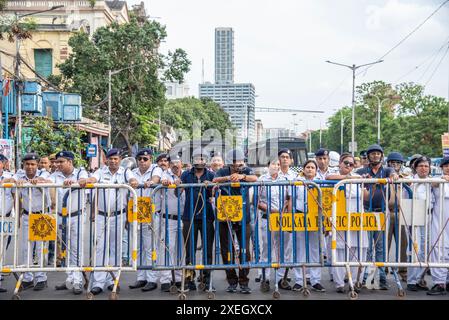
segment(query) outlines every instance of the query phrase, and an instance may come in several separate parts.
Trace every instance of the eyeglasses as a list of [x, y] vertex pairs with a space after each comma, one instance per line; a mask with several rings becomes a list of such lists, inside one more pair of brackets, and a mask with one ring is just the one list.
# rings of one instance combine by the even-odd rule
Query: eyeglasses
[[349, 161], [343, 161], [343, 164], [346, 166], [353, 167], [354, 165], [354, 163]]
[[149, 158], [144, 157], [140, 157], [139, 156], [138, 161], [142, 161], [146, 162], [149, 161]]

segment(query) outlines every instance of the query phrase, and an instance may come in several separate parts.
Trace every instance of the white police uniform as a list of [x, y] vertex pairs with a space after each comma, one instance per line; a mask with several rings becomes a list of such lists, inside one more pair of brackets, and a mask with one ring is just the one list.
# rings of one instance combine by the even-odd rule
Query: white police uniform
[[[367, 255], [367, 251], [369, 243], [368, 238], [368, 231], [337, 231], [336, 247], [337, 261], [366, 261]], [[353, 185], [346, 185], [345, 195], [346, 199], [346, 213], [351, 212], [356, 212], [360, 211], [359, 208], [363, 208], [363, 191], [360, 185], [351, 184]], [[344, 280], [346, 272], [346, 268], [342, 267], [333, 267], [332, 270], [333, 277], [336, 288], [340, 287], [344, 287], [345, 283]], [[357, 283], [358, 267], [351, 267], [352, 282]], [[364, 268], [361, 269], [360, 275], [364, 274]], [[350, 175], [355, 175], [355, 173], [351, 173]]]
[[[32, 261], [33, 257], [32, 251], [33, 243], [28, 241], [29, 231], [29, 213], [49, 213], [50, 198], [48, 190], [47, 188], [43, 194], [40, 188], [34, 186], [30, 188], [23, 188], [17, 189], [18, 195], [21, 200], [23, 211], [21, 218], [21, 251], [20, 249], [21, 263], [24, 264], [33, 265]], [[19, 170], [13, 177], [16, 181], [23, 180], [28, 181], [35, 178], [41, 177], [47, 180], [49, 176], [48, 172], [37, 169], [34, 177], [30, 179], [27, 176], [24, 170]], [[38, 282], [47, 281], [47, 276], [45, 272], [35, 272], [34, 277], [32, 272], [24, 272], [23, 282], [33, 282], [34, 278]], [[42, 264], [42, 254], [45, 244], [43, 241], [35, 241], [38, 264]], [[41, 202], [44, 198], [44, 203]]]
[[[12, 194], [12, 188], [0, 188], [0, 220], [3, 217], [15, 217], [14, 210], [13, 206], [14, 204], [14, 200]], [[0, 248], [1, 252], [0, 253], [0, 257], [5, 265], [6, 252], [8, 245], [8, 239], [11, 240], [11, 236], [4, 235], [3, 238], [3, 248]], [[3, 170], [0, 176], [0, 181], [14, 177], [10, 172]], [[2, 280], [2, 276], [0, 274], [0, 281]]]
[[[296, 256], [299, 263], [320, 263], [320, 231], [307, 231], [307, 240], [306, 237], [306, 231], [296, 232]], [[307, 188], [302, 185], [296, 187], [296, 197], [295, 208], [296, 212], [306, 212]], [[316, 284], [321, 283], [321, 267], [312, 267], [307, 269], [308, 273], [310, 276], [311, 285], [313, 286]], [[303, 275], [302, 268], [294, 268], [295, 274], [295, 283], [303, 286]], [[299, 177], [298, 181], [308, 181], [303, 177]], [[306, 256], [308, 251], [308, 257]]]
[[[425, 200], [426, 216], [426, 221], [428, 212], [433, 212], [435, 201], [435, 196], [432, 191], [432, 187], [429, 188], [426, 183], [423, 184], [419, 183], [411, 186], [413, 193], [413, 198], [419, 200]], [[425, 226], [415, 226], [412, 234], [414, 238], [418, 245], [416, 249], [418, 251], [413, 250], [409, 250], [408, 254], [412, 257], [412, 262], [425, 261], [425, 251], [424, 247], [426, 242], [425, 235]], [[407, 271], [407, 284], [417, 284], [420, 279], [420, 277], [423, 273], [425, 268], [421, 267], [409, 267]], [[416, 173], [413, 177], [413, 179], [420, 179]]]
[[[292, 254], [292, 233], [288, 232], [283, 232], [284, 254], [284, 261], [285, 263], [290, 262], [292, 262], [293, 259]], [[298, 175], [297, 173], [290, 168], [289, 168], [287, 172], [285, 174], [281, 169], [279, 172], [279, 179], [282, 181], [292, 181], [296, 179]], [[277, 272], [278, 277], [280, 278], [284, 277], [285, 272], [285, 268], [279, 268]], [[288, 191], [289, 187], [285, 186], [284, 189], [284, 193]], [[278, 251], [281, 248], [277, 248]], [[280, 246], [280, 242], [278, 242], [279, 244]]]
[[[161, 206], [161, 250], [159, 254], [160, 261], [157, 263], [160, 265], [182, 265], [183, 250], [182, 221], [180, 218], [178, 226], [178, 215], [182, 214], [185, 204], [185, 192], [181, 193], [179, 189], [165, 189], [161, 194], [162, 199]], [[161, 271], [161, 284], [169, 283], [173, 280], [172, 275], [170, 270]], [[162, 180], [168, 180], [171, 184], [175, 184], [175, 179], [180, 179], [172, 173], [171, 168], [170, 170], [165, 171], [162, 177]], [[180, 269], [174, 272], [175, 276], [175, 282], [180, 282], [182, 273]]]
[[[280, 232], [271, 232], [271, 261], [268, 261], [268, 217], [268, 212], [261, 212], [259, 227], [259, 246], [261, 253], [261, 260], [265, 262], [280, 262]], [[278, 213], [282, 208], [284, 203], [281, 203], [283, 197], [285, 202], [286, 195], [288, 195], [288, 188], [280, 186], [261, 186], [258, 193], [260, 202], [270, 205], [270, 213]], [[286, 180], [285, 177], [281, 177], [279, 170], [277, 178], [273, 179], [269, 173], [260, 176], [258, 180], [266, 182], [281, 182]], [[266, 280], [269, 280], [271, 268], [265, 268], [265, 274]], [[258, 274], [262, 275], [262, 271], [260, 268]], [[287, 232], [284, 232], [284, 241], [286, 237]], [[270, 193], [270, 199], [268, 199], [268, 190]], [[286, 254], [284, 250], [284, 255]]]
[[[124, 231], [124, 226], [127, 218], [127, 214], [126, 210], [127, 206], [128, 191], [124, 189], [98, 189], [98, 213], [95, 218], [96, 246], [96, 266], [116, 266], [121, 265], [121, 253], [120, 246], [122, 243], [122, 238]], [[110, 171], [109, 167], [105, 166], [95, 172], [92, 176], [96, 178], [98, 184], [127, 184], [132, 179], [136, 177], [130, 170], [119, 167], [117, 171], [113, 175]], [[111, 276], [108, 272], [97, 272], [93, 272], [93, 279], [91, 288], [98, 287], [102, 289], [113, 284], [113, 280]], [[109, 231], [109, 243], [106, 243], [107, 234], [106, 227]], [[108, 246], [110, 252], [105, 252]]]
[[[435, 204], [431, 220], [431, 232], [430, 237], [431, 239], [430, 248], [434, 248], [431, 254], [431, 261], [437, 263], [449, 263], [449, 228], [446, 224], [449, 219], [449, 185], [446, 183], [440, 184], [438, 188], [434, 188], [435, 200]], [[449, 282], [449, 273], [447, 268], [431, 268], [432, 279], [434, 284], [444, 284]]]
[[[159, 213], [154, 213], [152, 217], [153, 221], [152, 224], [144, 223], [140, 225], [140, 232], [138, 235], [138, 251], [137, 264], [144, 266], [152, 266], [151, 253], [153, 250], [153, 236], [155, 236], [154, 243], [158, 249], [159, 237], [159, 227], [160, 223], [159, 218]], [[163, 172], [161, 168], [155, 164], [152, 164], [148, 170], [143, 175], [138, 168], [133, 169], [133, 173], [140, 184], [144, 184], [145, 182], [150, 180], [154, 177], [162, 177]], [[137, 270], [137, 281], [157, 282], [159, 276], [159, 272], [151, 270]], [[149, 197], [153, 189], [151, 188], [140, 188], [136, 190], [138, 197]], [[154, 201], [156, 211], [160, 210], [160, 201]]]
[[[83, 214], [86, 204], [88, 195], [85, 191], [78, 189], [71, 190], [70, 188], [64, 188], [58, 187], [56, 190], [57, 204], [56, 211], [58, 215], [58, 230], [62, 239], [66, 238], [67, 243], [65, 245], [68, 256], [68, 263], [66, 263], [66, 267], [79, 267], [83, 264], [79, 256], [79, 252], [81, 252], [83, 239], [78, 238], [81, 236], [78, 231], [83, 228], [86, 217], [86, 213]], [[69, 180], [75, 183], [81, 179], [87, 179], [88, 175], [87, 171], [81, 168], [75, 168], [70, 175], [66, 176], [61, 172], [56, 170], [50, 177], [53, 183], [61, 185], [64, 181]], [[82, 285], [83, 281], [82, 273], [77, 271], [68, 271], [66, 282], [73, 284], [78, 284]], [[66, 208], [67, 212], [65, 232], [66, 237], [62, 237], [63, 218], [62, 217], [63, 208]]]

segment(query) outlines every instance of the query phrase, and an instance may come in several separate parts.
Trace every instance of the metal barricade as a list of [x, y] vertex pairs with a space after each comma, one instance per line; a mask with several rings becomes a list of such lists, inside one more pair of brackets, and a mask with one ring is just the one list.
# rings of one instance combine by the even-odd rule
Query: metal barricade
[[[75, 183], [70, 186], [46, 183], [18, 185], [7, 183], [0, 185], [0, 197], [3, 205], [0, 220], [1, 227], [0, 232], [0, 269], [2, 273], [13, 274], [17, 281], [12, 299], [20, 299], [19, 291], [24, 288], [24, 284], [47, 281], [47, 272], [66, 272], [68, 276], [66, 283], [68, 288], [75, 283], [84, 283], [84, 289], [100, 284], [111, 283], [112, 287], [111, 299], [117, 299], [117, 289], [122, 271], [135, 271], [137, 267], [137, 196], [134, 189], [124, 184], [88, 184], [84, 189]], [[132, 219], [130, 243], [132, 250], [131, 264], [123, 265], [121, 257], [123, 228], [128, 215]], [[14, 204], [9, 207], [6, 198], [10, 195], [14, 195]], [[49, 254], [53, 253], [55, 258], [53, 262], [49, 263]], [[86, 272], [90, 272], [90, 279], [86, 276]], [[88, 299], [92, 299], [92, 294], [88, 293]], [[129, 195], [132, 200], [128, 203]]]
[[[200, 289], [206, 290], [210, 299], [215, 296], [210, 270], [225, 270], [229, 284], [240, 282], [241, 285], [249, 281], [248, 274], [251, 268], [261, 269], [264, 276], [261, 287], [262, 291], [269, 291], [268, 281], [270, 269], [275, 269], [275, 288], [273, 296], [279, 299], [278, 282], [286, 281], [288, 269], [292, 269], [297, 277], [302, 276], [304, 294], [309, 295], [305, 274], [306, 268], [320, 268], [324, 266], [323, 233], [323, 222], [320, 187], [313, 181], [289, 181], [263, 182], [251, 183], [206, 183], [157, 186], [151, 194], [152, 201], [161, 196], [162, 202], [158, 228], [154, 225], [149, 229], [153, 232], [159, 230], [161, 234], [152, 237], [158, 242], [153, 246], [151, 266], [139, 264], [138, 270], [149, 270], [164, 273], [165, 281], [171, 280], [173, 294], [179, 290], [173, 285], [178, 282], [180, 286], [180, 299], [186, 299], [184, 285], [195, 280], [195, 270], [200, 271]], [[264, 200], [267, 208], [263, 216], [259, 211], [259, 203]], [[301, 194], [301, 208], [297, 208], [297, 195]], [[198, 234], [201, 235], [201, 249], [198, 251]], [[153, 219], [151, 225], [158, 220]]]
[[[397, 295], [401, 297], [405, 295], [398, 272], [407, 268], [407, 284], [422, 284], [427, 268], [431, 268], [432, 276], [435, 283], [441, 275], [446, 276], [449, 266], [449, 229], [447, 225], [449, 220], [449, 199], [449, 187], [448, 181], [439, 179], [402, 179], [394, 181], [387, 179], [350, 179], [338, 182], [333, 189], [332, 210], [332, 265], [337, 271], [338, 277], [334, 281], [339, 281], [344, 275], [343, 266], [348, 277], [350, 289], [349, 296], [353, 299], [357, 298], [358, 289], [364, 284], [369, 288], [376, 288], [377, 274], [381, 283], [388, 278], [384, 267], [389, 267], [393, 272], [393, 276], [398, 289]], [[393, 236], [395, 241], [394, 249], [390, 250]]]

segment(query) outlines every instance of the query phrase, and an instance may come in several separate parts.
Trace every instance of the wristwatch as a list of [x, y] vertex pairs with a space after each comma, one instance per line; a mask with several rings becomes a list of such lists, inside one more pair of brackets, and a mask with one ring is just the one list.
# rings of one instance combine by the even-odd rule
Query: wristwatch
[[246, 174], [243, 174], [243, 179], [241, 179], [245, 181], [246, 179]]

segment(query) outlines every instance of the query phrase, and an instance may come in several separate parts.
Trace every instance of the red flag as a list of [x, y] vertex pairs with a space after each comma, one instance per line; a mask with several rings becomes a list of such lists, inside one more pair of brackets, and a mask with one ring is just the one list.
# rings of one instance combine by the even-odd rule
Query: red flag
[[10, 84], [11, 80], [9, 79], [5, 79], [5, 84], [3, 90], [3, 95], [6, 96], [9, 94], [10, 88]]

